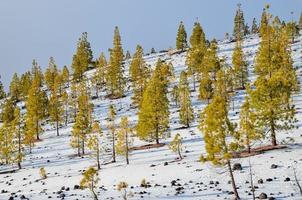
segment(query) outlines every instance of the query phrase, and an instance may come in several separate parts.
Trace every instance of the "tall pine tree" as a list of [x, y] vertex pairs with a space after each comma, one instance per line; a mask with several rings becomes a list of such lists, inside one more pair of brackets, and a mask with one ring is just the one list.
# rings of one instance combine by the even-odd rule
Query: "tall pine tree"
[[227, 165], [230, 176], [234, 194], [236, 199], [240, 199], [235, 182], [235, 180], [231, 166], [231, 155], [232, 151], [237, 150], [239, 146], [237, 141], [235, 129], [235, 125], [229, 120], [228, 115], [227, 103], [225, 99], [218, 95], [216, 95], [213, 99], [211, 103], [203, 110], [200, 117], [201, 121], [199, 128], [202, 132], [204, 136], [205, 146], [206, 152], [206, 156], [201, 155], [201, 161], [204, 162], [208, 161], [215, 165], [222, 166]]
[[259, 124], [265, 130], [270, 132], [271, 142], [273, 146], [277, 145], [277, 140], [276, 135], [278, 130], [288, 130], [294, 127], [293, 126], [295, 121], [295, 108], [293, 104], [291, 96], [294, 91], [298, 91], [298, 83], [291, 56], [291, 50], [289, 44], [289, 39], [287, 34], [285, 28], [279, 27], [281, 25], [271, 25], [270, 14], [266, 10], [268, 22], [266, 28], [262, 30], [262, 39], [260, 45], [260, 47], [255, 59], [255, 72], [257, 78], [254, 84], [255, 88], [249, 92], [251, 96], [251, 104], [255, 109], [257, 117], [260, 121]]
[[157, 62], [156, 67], [150, 80], [147, 85], [146, 89], [144, 92], [142, 101], [140, 109], [138, 114], [137, 135], [142, 139], [150, 139], [155, 140], [158, 145], [161, 137], [167, 132], [169, 123], [169, 104], [167, 96], [167, 82], [168, 84], [167, 78], [162, 70], [165, 64], [159, 59]]
[[150, 70], [145, 61], [143, 57], [143, 48], [139, 45], [137, 45], [135, 54], [134, 54], [131, 62], [129, 71], [130, 75], [131, 85], [133, 89], [134, 94], [132, 98], [132, 103], [135, 107], [136, 106], [140, 105], [145, 87], [150, 76]]
[[194, 120], [194, 113], [191, 102], [190, 96], [190, 92], [189, 85], [186, 72], [182, 71], [180, 76], [179, 89], [179, 93], [180, 109], [179, 116], [181, 124], [183, 124], [187, 127], [189, 127], [191, 122]]
[[113, 43], [113, 47], [114, 48], [110, 49], [110, 53], [109, 66], [106, 75], [106, 81], [108, 92], [111, 98], [121, 98], [124, 94], [125, 85], [126, 83], [124, 75], [124, 65], [123, 60], [124, 62], [124, 56], [121, 42], [121, 38], [120, 33], [118, 27], [115, 27], [114, 34]]
[[187, 42], [187, 34], [185, 28], [185, 27], [182, 21], [181, 21], [178, 29], [176, 41], [176, 48], [177, 50], [181, 50], [182, 51], [186, 49], [188, 45]]
[[206, 45], [206, 40], [205, 35], [201, 26], [199, 22], [195, 22], [191, 37], [190, 38], [190, 42], [191, 46], [187, 54], [186, 63], [188, 66], [188, 73], [193, 79], [194, 92], [196, 89], [196, 78], [200, 73], [200, 67], [203, 60], [203, 55], [204, 57], [207, 48]]
[[84, 72], [88, 70], [89, 67], [92, 63], [93, 56], [90, 44], [88, 40], [88, 36], [87, 32], [84, 32], [79, 40], [78, 40], [76, 52], [73, 56], [72, 62], [73, 76], [74, 80], [81, 81], [83, 78]]

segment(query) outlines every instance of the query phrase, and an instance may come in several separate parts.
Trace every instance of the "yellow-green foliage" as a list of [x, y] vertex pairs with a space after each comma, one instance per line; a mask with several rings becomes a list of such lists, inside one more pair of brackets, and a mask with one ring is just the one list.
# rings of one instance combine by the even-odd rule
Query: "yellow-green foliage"
[[131, 137], [132, 130], [129, 124], [128, 119], [128, 118], [124, 116], [121, 118], [120, 127], [118, 131], [117, 142], [116, 146], [117, 154], [122, 155], [126, 157], [127, 164], [129, 164], [129, 149], [133, 142], [133, 140]]
[[248, 71], [247, 64], [242, 48], [242, 42], [241, 40], [237, 40], [235, 48], [233, 52], [232, 58], [232, 62], [234, 71], [235, 79], [235, 83], [236, 87], [239, 87], [243, 89], [245, 88], [246, 84], [248, 81]]
[[230, 121], [228, 117], [227, 103], [225, 99], [220, 96], [215, 96], [212, 101], [202, 112], [200, 117], [201, 121], [199, 127], [202, 132], [204, 136], [205, 143], [206, 155], [201, 157], [201, 161], [209, 161], [216, 165], [224, 165], [228, 162], [231, 157], [231, 151], [236, 150], [238, 147], [237, 138], [232, 138], [235, 139], [230, 142], [227, 141], [227, 138], [231, 137], [231, 138], [236, 136], [235, 128], [235, 124]]
[[272, 145], [277, 145], [276, 136], [276, 132], [279, 130], [287, 130], [294, 127], [295, 117], [295, 108], [292, 102], [292, 93], [299, 90], [299, 87], [295, 70], [293, 66], [293, 61], [291, 57], [291, 51], [289, 45], [289, 39], [285, 29], [279, 26], [279, 24], [271, 23], [271, 18], [267, 10], [268, 21], [265, 30], [262, 30], [262, 39], [255, 60], [255, 72], [257, 78], [254, 84], [256, 88], [249, 91], [251, 98], [251, 105], [255, 109], [257, 117], [259, 120], [259, 125], [266, 130], [270, 130]]
[[150, 70], [143, 58], [143, 48], [139, 45], [137, 45], [135, 54], [133, 56], [130, 67], [129, 71], [130, 75], [131, 85], [133, 89], [134, 94], [132, 98], [133, 103], [136, 107], [136, 105], [140, 105], [145, 87], [146, 87], [147, 82], [150, 77]]
[[74, 80], [80, 81], [83, 79], [83, 75], [86, 70], [87, 70], [89, 66], [92, 62], [93, 57], [92, 52], [89, 41], [88, 40], [88, 36], [87, 32], [84, 32], [79, 40], [78, 40], [76, 53], [73, 56], [72, 62], [73, 76]]
[[125, 82], [123, 60], [124, 60], [124, 56], [121, 42], [121, 38], [118, 27], [115, 27], [114, 34], [113, 44], [113, 48], [110, 51], [110, 55], [109, 64], [106, 75], [106, 82], [108, 91], [112, 98], [118, 98], [123, 96], [124, 92]]
[[181, 156], [182, 148], [182, 139], [179, 133], [177, 133], [174, 138], [169, 145], [169, 149], [174, 152], [178, 154], [180, 158], [181, 160], [182, 158], [182, 154]]
[[189, 127], [191, 122], [194, 120], [194, 113], [191, 102], [190, 92], [189, 85], [186, 72], [182, 71], [180, 76], [179, 89], [179, 93], [180, 109], [179, 116], [181, 124], [183, 124]]
[[80, 93], [78, 97], [78, 112], [76, 118], [75, 124], [73, 125], [71, 142], [71, 146], [78, 149], [78, 155], [80, 155], [80, 149], [82, 150], [82, 154], [86, 153], [84, 151], [85, 143], [87, 139], [87, 135], [91, 132], [91, 125], [90, 127], [91, 121], [91, 114], [93, 110], [93, 106], [89, 101], [89, 97], [87, 93], [87, 89], [85, 83], [81, 83], [79, 90], [80, 90]]
[[241, 141], [244, 146], [248, 148], [248, 151], [250, 151], [251, 143], [256, 140], [258, 140], [263, 137], [263, 130], [259, 129], [257, 126], [257, 122], [258, 120], [256, 115], [254, 111], [251, 107], [250, 97], [246, 95], [243, 105], [241, 106], [240, 115], [240, 127], [239, 132]]
[[178, 29], [176, 41], [176, 49], [181, 50], [182, 50], [186, 49], [188, 45], [187, 44], [187, 34], [185, 28], [185, 27], [182, 21], [181, 21]]
[[167, 71], [164, 63], [160, 60], [157, 61], [156, 67], [150, 80], [144, 92], [142, 103], [138, 115], [137, 135], [142, 139], [151, 139], [156, 141], [156, 143], [159, 143], [159, 138], [161, 138], [168, 128], [169, 118], [169, 108], [167, 94], [167, 86], [168, 82], [167, 77]]
[[127, 200], [127, 190], [126, 190], [128, 187], [128, 183], [124, 182], [120, 182], [117, 186], [117, 190], [123, 192], [122, 194], [123, 200]]
[[80, 185], [82, 189], [87, 188], [93, 193], [93, 196], [95, 200], [97, 200], [97, 196], [94, 190], [98, 187], [97, 186], [99, 180], [98, 175], [98, 171], [92, 167], [88, 167], [90, 168], [84, 172], [83, 175], [83, 176], [80, 182]]
[[46, 171], [45, 168], [41, 167], [43, 168], [40, 168], [40, 171], [39, 171], [41, 179], [47, 179]]

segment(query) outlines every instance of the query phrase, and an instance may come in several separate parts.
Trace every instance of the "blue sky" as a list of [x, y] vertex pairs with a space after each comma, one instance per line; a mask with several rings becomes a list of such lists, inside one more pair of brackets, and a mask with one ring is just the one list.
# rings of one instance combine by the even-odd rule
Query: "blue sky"
[[187, 31], [190, 35], [194, 21], [198, 18], [203, 27], [207, 37], [221, 39], [226, 32], [232, 33], [233, 21], [236, 5], [240, 2], [244, 11], [246, 22], [251, 23], [254, 16], [259, 21], [264, 5], [268, 3], [271, 5], [271, 12], [283, 19], [287, 20], [291, 19], [290, 11], [294, 11], [294, 19], [298, 20], [302, 7], [302, 0], [273, 0], [269, 1], [257, 0], [187, 0], [112, 0], [105, 1], [99, 0], [0, 0], [0, 73], [6, 89], [14, 72], [23, 73], [31, 68], [32, 59], [36, 59], [44, 70], [47, 66], [49, 57], [53, 55], [59, 68], [65, 65], [70, 66], [73, 53], [75, 52], [76, 43], [82, 32], [86, 31], [96, 58], [102, 51], [106, 52], [112, 45], [112, 41], [114, 26], [119, 26], [124, 50], [134, 51], [136, 44], [141, 44], [148, 53], [153, 46], [157, 51], [175, 46], [175, 37], [179, 22], [183, 20]]

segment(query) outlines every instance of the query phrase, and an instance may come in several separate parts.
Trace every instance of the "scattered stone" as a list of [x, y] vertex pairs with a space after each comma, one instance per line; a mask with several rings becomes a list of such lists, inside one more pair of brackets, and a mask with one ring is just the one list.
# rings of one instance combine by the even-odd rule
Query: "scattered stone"
[[274, 180], [271, 178], [266, 179], [267, 182], [272, 182]]
[[242, 170], [242, 167], [240, 163], [234, 163], [233, 168], [233, 170]]
[[258, 184], [263, 184], [263, 179], [259, 179], [258, 182]]
[[279, 165], [273, 164], [271, 165], [271, 169], [275, 169], [279, 167], [277, 166]]
[[258, 198], [261, 199], [267, 199], [267, 194], [265, 193], [261, 193]]
[[165, 161], [164, 166], [167, 166], [168, 164], [168, 162], [166, 162]]
[[288, 177], [286, 178], [285, 178], [284, 182], [289, 182], [290, 180], [290, 178]]
[[78, 185], [74, 185], [74, 190], [80, 189], [80, 186]]

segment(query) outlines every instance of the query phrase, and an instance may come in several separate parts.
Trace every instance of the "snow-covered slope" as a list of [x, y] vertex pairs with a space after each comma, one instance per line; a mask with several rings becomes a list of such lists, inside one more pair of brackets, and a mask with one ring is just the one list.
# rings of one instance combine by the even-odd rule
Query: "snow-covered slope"
[[[128, 191], [134, 194], [128, 199], [214, 199], [232, 199], [231, 187], [226, 169], [216, 168], [209, 164], [203, 164], [198, 161], [200, 154], [204, 152], [204, 143], [201, 132], [197, 129], [199, 113], [206, 105], [198, 100], [198, 92], [192, 92], [191, 96], [194, 108], [196, 120], [189, 129], [180, 129], [177, 107], [170, 103], [170, 129], [172, 137], [179, 132], [183, 138], [184, 158], [181, 162], [176, 160], [177, 156], [168, 149], [167, 145], [153, 149], [132, 151], [130, 157], [130, 165], [126, 165], [123, 157], [118, 157], [117, 163], [102, 165], [99, 174], [100, 181], [97, 190], [100, 199], [121, 199], [121, 194], [117, 191], [116, 186], [120, 181], [126, 181], [129, 185]], [[45, 127], [46, 131], [42, 136], [42, 141], [37, 143], [31, 155], [27, 155], [22, 170], [7, 174], [0, 174], [0, 200], [13, 196], [18, 200], [23, 195], [31, 200], [54, 199], [91, 199], [90, 191], [74, 189], [74, 185], [78, 185], [82, 175], [83, 170], [95, 164], [95, 160], [88, 155], [83, 158], [75, 157], [75, 151], [70, 146], [70, 138], [72, 123], [68, 126], [61, 129], [61, 135], [57, 137], [53, 128], [49, 125]], [[249, 161], [251, 162], [257, 196], [264, 191], [270, 197], [274, 197], [278, 199], [301, 199], [294, 181], [292, 167], [296, 167], [298, 175], [302, 176], [302, 136], [301, 132], [302, 108], [302, 97], [300, 93], [293, 98], [298, 112], [297, 116], [299, 129], [277, 134], [278, 142], [288, 144], [288, 148], [268, 152], [248, 158], [232, 161], [241, 163], [244, 169], [234, 172], [242, 199], [251, 199], [249, 184]], [[94, 112], [95, 118], [101, 122], [102, 127], [106, 134], [106, 119], [109, 105], [114, 103], [118, 111], [118, 122], [121, 116], [128, 116], [133, 125], [137, 122], [136, 109], [130, 108], [132, 91], [128, 91], [126, 97], [118, 100], [99, 99], [93, 101], [95, 107]], [[171, 55], [164, 53], [150, 55], [145, 57], [148, 64], [154, 65], [158, 58], [171, 61], [174, 67], [176, 78], [171, 85], [178, 83], [181, 71], [186, 69], [185, 61], [186, 53]], [[259, 43], [259, 38], [255, 35], [251, 35], [244, 40], [244, 51], [247, 56], [250, 66], [250, 79], [253, 80], [253, 62]], [[294, 65], [298, 68], [296, 72], [300, 75], [301, 62], [302, 38], [300, 37], [296, 43], [292, 45]], [[236, 44], [224, 41], [219, 43], [219, 56], [227, 58], [227, 63], [231, 63], [232, 50]], [[238, 91], [235, 98], [235, 110], [229, 112], [232, 120], [238, 120], [238, 112], [245, 95], [245, 91]], [[101, 155], [101, 163], [107, 163], [111, 160], [109, 140], [105, 136], [102, 142], [104, 149]], [[44, 167], [48, 175], [47, 180], [40, 180], [39, 167]], [[142, 179], [150, 183], [151, 187], [145, 188], [139, 187]], [[145, 144], [141, 141], [135, 140], [135, 145]], [[277, 169], [271, 169], [272, 164], [278, 165]], [[170, 185], [175, 179], [177, 187]], [[90, 76], [95, 71], [91, 70], [86, 74]], [[8, 168], [1, 166], [0, 172]], [[163, 140], [168, 143], [172, 138]], [[263, 178], [263, 184], [257, 182]], [[284, 181], [288, 176], [291, 181]], [[64, 185], [65, 189], [61, 190]]]

